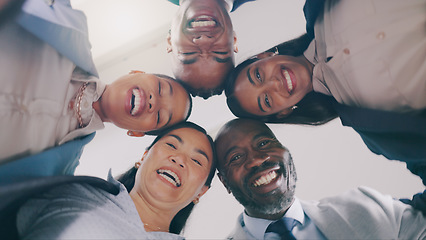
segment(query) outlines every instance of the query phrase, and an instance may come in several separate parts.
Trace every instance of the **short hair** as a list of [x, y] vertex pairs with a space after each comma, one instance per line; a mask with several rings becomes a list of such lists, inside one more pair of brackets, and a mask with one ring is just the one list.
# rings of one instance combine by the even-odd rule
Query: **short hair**
[[[192, 110], [193, 103], [192, 98], [188, 90], [182, 82], [175, 79], [167, 75], [161, 74], [152, 74], [154, 75], [161, 78], [165, 78], [176, 82], [180, 84], [187, 92], [187, 94], [189, 101], [189, 107], [188, 112], [184, 120], [181, 121], [183, 122], [187, 121], [191, 114]], [[147, 135], [151, 135], [155, 136], [160, 134], [160, 132], [169, 127], [165, 127], [167, 128], [163, 128], [146, 132], [145, 134]]]
[[[211, 168], [207, 179], [204, 185], [210, 187], [213, 178], [215, 174], [216, 168], [216, 153], [213, 140], [207, 133], [205, 129], [198, 125], [191, 122], [185, 121], [172, 126], [162, 131], [158, 135], [154, 140], [147, 148], [147, 150], [151, 149], [160, 139], [170, 132], [177, 129], [184, 128], [191, 128], [196, 130], [206, 135], [209, 141], [212, 151], [213, 155]], [[193, 201], [177, 213], [172, 220], [169, 229], [171, 233], [180, 234], [185, 225], [188, 218], [192, 211], [194, 206]], [[135, 179], [137, 171], [137, 168], [133, 166], [133, 167], [118, 177], [117, 180], [123, 184], [129, 193], [133, 188], [135, 183]]]
[[[225, 94], [227, 98], [227, 103], [228, 107], [233, 114], [238, 117], [243, 117], [257, 119], [269, 123], [284, 123], [310, 125], [319, 125], [327, 123], [338, 116], [333, 106], [334, 99], [332, 97], [316, 92], [311, 92], [304, 96], [302, 100], [297, 103], [297, 108], [293, 110], [291, 114], [283, 118], [279, 118], [277, 114], [273, 114], [265, 116], [258, 116], [245, 111], [235, 96], [235, 83], [238, 76], [245, 67], [259, 60], [258, 58], [252, 57], [239, 64], [229, 75], [225, 87]], [[301, 56], [310, 44], [311, 39], [307, 34], [303, 34], [302, 36], [280, 44], [264, 52], [273, 52], [278, 51], [280, 55]]]

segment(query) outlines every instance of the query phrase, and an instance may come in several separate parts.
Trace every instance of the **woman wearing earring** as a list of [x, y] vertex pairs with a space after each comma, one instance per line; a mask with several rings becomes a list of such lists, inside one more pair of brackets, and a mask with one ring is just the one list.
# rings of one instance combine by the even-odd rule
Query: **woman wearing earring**
[[124, 184], [120, 184], [109, 175], [108, 182], [120, 190], [118, 194], [110, 193], [103, 188], [87, 184], [67, 184], [53, 188], [28, 200], [20, 209], [17, 215], [17, 228], [21, 239], [183, 239], [179, 235], [194, 205], [208, 189], [215, 172], [215, 155], [212, 140], [201, 127], [192, 123], [185, 122], [174, 126], [159, 135], [147, 149], [141, 160], [131, 169], [117, 179]]
[[278, 54], [274, 53], [275, 48], [246, 61], [235, 68], [229, 77], [225, 91], [228, 106], [236, 116], [256, 118], [266, 122], [317, 125], [323, 124], [339, 116], [343, 124], [352, 127], [359, 133], [370, 150], [388, 158], [407, 162], [407, 167], [415, 174], [420, 175], [426, 185], [426, 171], [425, 166], [426, 146], [426, 33], [423, 29], [426, 23], [425, 0], [396, 1], [336, 1], [327, 1], [315, 24], [315, 37], [313, 41], [306, 35], [277, 46]]

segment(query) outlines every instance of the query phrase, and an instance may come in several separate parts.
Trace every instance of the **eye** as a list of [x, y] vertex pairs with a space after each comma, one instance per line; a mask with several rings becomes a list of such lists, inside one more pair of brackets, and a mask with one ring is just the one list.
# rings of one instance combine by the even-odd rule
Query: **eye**
[[271, 106], [269, 98], [267, 94], [265, 94], [265, 100], [264, 98], [265, 104], [266, 106], [270, 108]]
[[257, 81], [262, 82], [262, 79], [260, 74], [257, 68], [255, 71], [255, 77], [259, 80]]
[[186, 55], [184, 56], [188, 55], [192, 55], [198, 53], [196, 52], [182, 52], [182, 55]]
[[173, 144], [169, 143], [166, 143], [166, 144], [174, 149], [176, 149], [176, 148]]
[[213, 53], [221, 55], [225, 55], [229, 53], [225, 51], [224, 52], [220, 51], [219, 51], [213, 51]]
[[230, 164], [235, 162], [241, 159], [242, 157], [242, 155], [240, 154], [235, 154], [233, 155], [232, 155], [228, 163]]
[[262, 148], [263, 147], [267, 145], [272, 141], [268, 139], [264, 140], [263, 140], [258, 143], [258, 147]]
[[194, 159], [192, 159], [195, 163], [201, 166], [203, 165], [198, 161], [199, 160]]

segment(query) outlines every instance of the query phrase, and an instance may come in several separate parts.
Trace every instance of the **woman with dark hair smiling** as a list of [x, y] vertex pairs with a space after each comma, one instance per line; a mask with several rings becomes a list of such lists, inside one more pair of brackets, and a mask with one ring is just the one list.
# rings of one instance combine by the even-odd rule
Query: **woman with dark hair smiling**
[[321, 125], [339, 116], [344, 126], [350, 126], [358, 132], [370, 150], [377, 154], [381, 154], [388, 158], [407, 162], [407, 167], [415, 174], [420, 175], [426, 185], [426, 169], [425, 164], [426, 146], [426, 32], [424, 28], [426, 23], [425, 0], [393, 1], [367, 0], [359, 2], [343, 1], [325, 1], [324, 8], [317, 18], [314, 29], [315, 37], [312, 41], [306, 34], [296, 39], [279, 45], [244, 62], [235, 68], [228, 79], [225, 91], [229, 108], [237, 117], [250, 117], [270, 123], [284, 123], [314, 125]]
[[109, 173], [108, 182], [120, 190], [116, 195], [96, 186], [83, 183], [73, 183], [55, 187], [28, 200], [19, 210], [17, 216], [17, 226], [19, 235], [23, 239], [183, 239], [179, 235], [194, 206], [209, 188], [214, 175], [216, 158], [211, 137], [207, 135], [204, 129], [195, 124], [188, 122], [184, 122], [171, 127], [160, 134], [147, 149], [140, 161], [136, 162], [135, 166], [116, 180]]

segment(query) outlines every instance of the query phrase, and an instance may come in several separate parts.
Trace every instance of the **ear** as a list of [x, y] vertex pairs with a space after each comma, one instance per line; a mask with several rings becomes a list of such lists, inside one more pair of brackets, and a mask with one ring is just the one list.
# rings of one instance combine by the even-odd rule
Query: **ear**
[[201, 190], [199, 194], [197, 196], [193, 201], [198, 202], [201, 197], [206, 193], [209, 188], [209, 187], [204, 185]]
[[234, 50], [234, 52], [237, 53], [238, 53], [238, 52], [237, 37], [235, 31], [233, 33], [234, 38], [233, 36], [234, 40], [233, 44]]
[[276, 114], [276, 117], [280, 119], [288, 117], [293, 111], [293, 108], [288, 108], [286, 109], [285, 109], [281, 111]]
[[172, 51], [171, 39], [171, 35], [170, 30], [169, 32], [166, 39], [167, 39], [167, 46], [166, 50], [167, 48], [167, 53], [173, 52]]
[[277, 55], [276, 54], [272, 52], [263, 52], [258, 54], [257, 53], [256, 58], [261, 59], [267, 58], [270, 57]]
[[227, 190], [228, 194], [231, 194], [231, 192], [228, 186], [224, 180], [221, 174], [219, 173], [217, 173], [217, 175], [219, 179]]
[[146, 134], [144, 132], [136, 131], [134, 131], [128, 130], [127, 133], [128, 136], [137, 137], [142, 137]]

